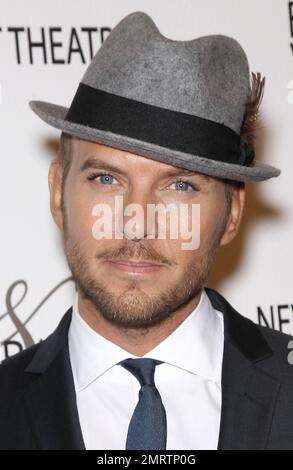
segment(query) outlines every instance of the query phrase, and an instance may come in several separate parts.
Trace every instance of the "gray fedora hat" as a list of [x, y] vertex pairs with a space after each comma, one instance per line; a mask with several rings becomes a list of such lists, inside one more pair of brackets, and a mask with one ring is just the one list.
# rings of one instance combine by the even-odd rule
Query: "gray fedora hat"
[[171, 40], [161, 34], [150, 16], [142, 12], [134, 12], [122, 19], [110, 33], [92, 60], [79, 84], [75, 95], [69, 108], [42, 101], [30, 101], [31, 108], [42, 120], [54, 127], [79, 138], [111, 146], [162, 162], [212, 176], [240, 181], [261, 181], [280, 175], [279, 169], [255, 160], [253, 145], [241, 137], [245, 114], [252, 91], [247, 57], [239, 43], [233, 38], [223, 35], [209, 35], [186, 41]]

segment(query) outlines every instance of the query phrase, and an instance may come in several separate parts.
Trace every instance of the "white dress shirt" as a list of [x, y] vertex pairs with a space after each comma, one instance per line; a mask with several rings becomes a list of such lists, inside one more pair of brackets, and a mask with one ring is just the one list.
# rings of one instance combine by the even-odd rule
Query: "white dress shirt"
[[[221, 375], [224, 339], [222, 313], [214, 309], [203, 288], [199, 303], [192, 313], [163, 341], [142, 357], [149, 357], [165, 362], [155, 367], [155, 384], [161, 396], [167, 414], [167, 450], [193, 449], [217, 449], [219, 433], [221, 409]], [[140, 385], [137, 379], [127, 370], [117, 363], [124, 359], [136, 357], [96, 332], [83, 320], [78, 311], [78, 294], [74, 299], [72, 319], [69, 331], [69, 349], [77, 400], [77, 405], [81, 428], [86, 449], [97, 450], [110, 450], [125, 449], [127, 433], [130, 420], [137, 403]]]

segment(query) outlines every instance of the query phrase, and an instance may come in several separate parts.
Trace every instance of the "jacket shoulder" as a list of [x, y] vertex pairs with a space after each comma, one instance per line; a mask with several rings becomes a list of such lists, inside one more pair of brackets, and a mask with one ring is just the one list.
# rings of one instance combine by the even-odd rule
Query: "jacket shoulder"
[[2, 374], [8, 372], [19, 371], [26, 368], [26, 367], [32, 359], [39, 346], [40, 345], [36, 344], [32, 346], [31, 346], [12, 356], [3, 360], [0, 365], [0, 373]]
[[224, 316], [225, 339], [235, 347], [248, 359], [253, 362], [257, 362], [258, 367], [262, 367], [267, 368], [267, 372], [272, 371], [277, 377], [283, 374], [292, 382], [293, 374], [293, 357], [291, 362], [290, 351], [292, 336], [284, 333], [256, 323], [241, 313], [234, 309], [224, 296], [215, 290], [210, 288], [205, 288], [207, 293], [214, 308], [222, 312]]
[[0, 416], [3, 421], [3, 416], [10, 412], [17, 404], [34, 377], [32, 375], [25, 372], [26, 368], [27, 368], [39, 347], [39, 343], [30, 347], [3, 361], [0, 365]]
[[[290, 347], [290, 343], [293, 339], [293, 336], [289, 334], [264, 326], [255, 324], [256, 326], [264, 337], [272, 350], [275, 354], [280, 354], [288, 360], [288, 355], [293, 348], [293, 342]], [[293, 372], [293, 366], [292, 369]]]
[[[68, 329], [71, 319], [71, 307], [65, 314], [57, 327], [46, 339], [18, 353], [11, 357], [4, 360], [0, 365], [0, 381], [1, 385], [0, 390], [0, 403], [2, 395], [10, 392], [14, 395], [18, 389], [18, 391], [23, 390], [25, 385], [33, 380], [33, 374], [29, 373], [34, 371], [31, 366], [37, 361], [37, 368], [44, 366], [44, 367], [52, 361], [62, 345], [66, 342]], [[40, 360], [38, 362], [38, 355]]]
[[[39, 347], [39, 344], [36, 344], [18, 353], [13, 356], [6, 359], [0, 364], [0, 377], [1, 389], [2, 390], [13, 387], [15, 389], [17, 383], [21, 381], [24, 376], [25, 369], [30, 363], [35, 354]], [[1, 392], [0, 390], [0, 396]]]

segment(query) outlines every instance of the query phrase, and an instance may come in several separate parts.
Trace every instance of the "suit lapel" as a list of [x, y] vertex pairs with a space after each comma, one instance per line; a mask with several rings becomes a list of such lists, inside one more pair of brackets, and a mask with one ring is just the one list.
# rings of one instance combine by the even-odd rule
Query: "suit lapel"
[[277, 400], [280, 386], [279, 382], [260, 368], [262, 362], [271, 357], [273, 353], [257, 326], [252, 322], [239, 314], [233, 308], [221, 295], [212, 289], [205, 288], [214, 308], [223, 312], [224, 320], [224, 348], [222, 372], [222, 409], [218, 449], [265, 449], [267, 442]]
[[27, 416], [33, 432], [38, 449], [85, 449], [79, 422], [74, 385], [70, 362], [68, 346], [68, 330], [71, 319], [71, 307], [66, 313], [54, 333], [41, 343], [33, 359], [25, 372], [31, 375], [31, 383], [24, 396], [24, 404]]

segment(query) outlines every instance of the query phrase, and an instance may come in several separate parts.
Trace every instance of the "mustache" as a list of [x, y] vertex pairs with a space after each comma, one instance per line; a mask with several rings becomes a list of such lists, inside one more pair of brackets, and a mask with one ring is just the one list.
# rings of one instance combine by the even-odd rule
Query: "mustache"
[[108, 259], [108, 258], [116, 260], [122, 259], [133, 258], [142, 261], [156, 262], [170, 266], [173, 264], [170, 260], [157, 253], [153, 248], [147, 248], [143, 245], [135, 246], [127, 244], [113, 250], [106, 249], [96, 255], [96, 259]]

